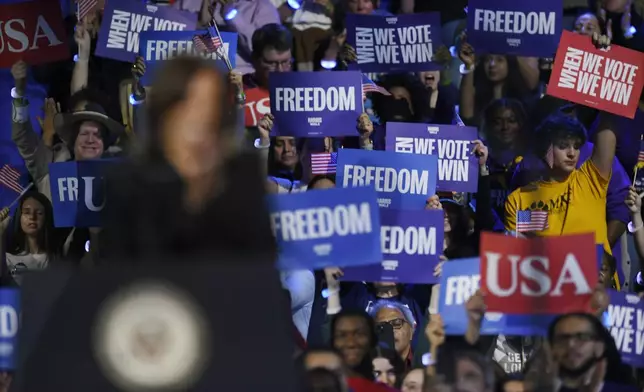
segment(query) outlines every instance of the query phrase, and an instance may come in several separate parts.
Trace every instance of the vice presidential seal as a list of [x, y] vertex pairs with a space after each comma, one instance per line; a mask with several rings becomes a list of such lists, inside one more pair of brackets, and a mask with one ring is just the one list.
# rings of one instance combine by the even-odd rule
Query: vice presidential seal
[[93, 346], [96, 359], [105, 376], [116, 386], [127, 391], [151, 389], [157, 390], [189, 388], [198, 380], [206, 367], [209, 356], [210, 339], [205, 317], [190, 295], [166, 282], [158, 281], [146, 281], [134, 284], [116, 293], [105, 302], [99, 311], [95, 325]]

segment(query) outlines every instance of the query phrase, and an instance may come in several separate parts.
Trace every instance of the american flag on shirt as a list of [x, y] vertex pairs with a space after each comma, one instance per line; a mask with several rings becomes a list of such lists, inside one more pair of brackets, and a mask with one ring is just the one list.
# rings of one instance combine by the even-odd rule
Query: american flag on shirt
[[337, 153], [315, 153], [311, 155], [311, 171], [313, 175], [335, 174], [337, 165]]
[[91, 11], [93, 11], [98, 4], [98, 0], [77, 0], [77, 17], [79, 21], [83, 20]]
[[15, 192], [20, 193], [25, 189], [20, 184], [20, 178], [21, 174], [18, 170], [6, 164], [0, 169], [0, 183]]
[[386, 89], [380, 86], [379, 86], [374, 82], [366, 75], [363, 74], [362, 83], [363, 95], [374, 92], [389, 96], [390, 95], [391, 95]]
[[638, 163], [644, 162], [644, 140], [641, 140], [640, 143], [640, 147], [638, 157]]
[[516, 232], [542, 231], [548, 228], [548, 211], [538, 211], [522, 210], [517, 212], [516, 228]]
[[208, 53], [213, 53], [223, 46], [222, 42], [220, 37], [213, 37], [208, 33], [200, 35], [195, 35], [193, 38], [193, 44], [196, 50], [201, 53], [205, 52]]

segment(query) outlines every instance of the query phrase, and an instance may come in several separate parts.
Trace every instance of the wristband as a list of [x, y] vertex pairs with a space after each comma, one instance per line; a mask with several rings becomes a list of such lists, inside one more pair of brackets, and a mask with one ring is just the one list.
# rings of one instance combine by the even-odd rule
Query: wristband
[[145, 97], [138, 97], [139, 99], [133, 94], [132, 93], [129, 97], [129, 102], [132, 106], [136, 106], [143, 103], [145, 99], [143, 98]]
[[640, 225], [636, 227], [633, 226], [633, 221], [629, 222], [627, 226], [628, 230], [630, 233], [634, 233], [638, 231], [644, 227], [644, 225]]
[[19, 94], [16, 88], [15, 87], [11, 89], [11, 97], [14, 99], [19, 99], [24, 98], [23, 96]]
[[254, 142], [254, 147], [257, 149], [267, 149], [270, 147], [270, 143], [266, 145], [262, 145], [261, 142], [261, 141], [258, 137]]
[[461, 75], [465, 75], [469, 74], [474, 71], [475, 67], [474, 66], [470, 69], [467, 68], [465, 64], [461, 64], [459, 68], [459, 71]]

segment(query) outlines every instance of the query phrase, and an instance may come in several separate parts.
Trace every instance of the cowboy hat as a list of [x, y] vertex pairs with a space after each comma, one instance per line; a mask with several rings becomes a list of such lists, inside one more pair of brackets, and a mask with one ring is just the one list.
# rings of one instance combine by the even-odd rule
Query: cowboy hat
[[104, 126], [108, 133], [108, 140], [104, 140], [105, 145], [110, 145], [117, 141], [119, 136], [123, 134], [125, 130], [123, 126], [116, 121], [107, 116], [106, 112], [100, 105], [92, 103], [87, 103], [83, 109], [72, 113], [58, 113], [54, 118], [54, 125], [55, 131], [65, 143], [69, 143], [75, 139], [76, 124], [86, 121], [94, 121]]

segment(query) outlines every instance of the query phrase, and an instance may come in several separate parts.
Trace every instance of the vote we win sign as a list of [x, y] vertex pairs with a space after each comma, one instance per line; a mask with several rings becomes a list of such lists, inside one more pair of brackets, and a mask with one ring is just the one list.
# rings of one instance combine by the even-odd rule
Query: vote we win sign
[[564, 31], [561, 37], [547, 89], [548, 94], [556, 97], [604, 111], [630, 118], [634, 118], [644, 83], [644, 53], [613, 45], [608, 48], [599, 49], [594, 46], [590, 37]]
[[481, 241], [481, 288], [486, 294], [487, 311], [508, 314], [559, 314], [589, 310], [590, 298], [598, 280], [597, 252], [593, 234], [588, 234], [552, 237], [539, 237], [530, 239], [518, 238], [492, 233], [483, 233]]

